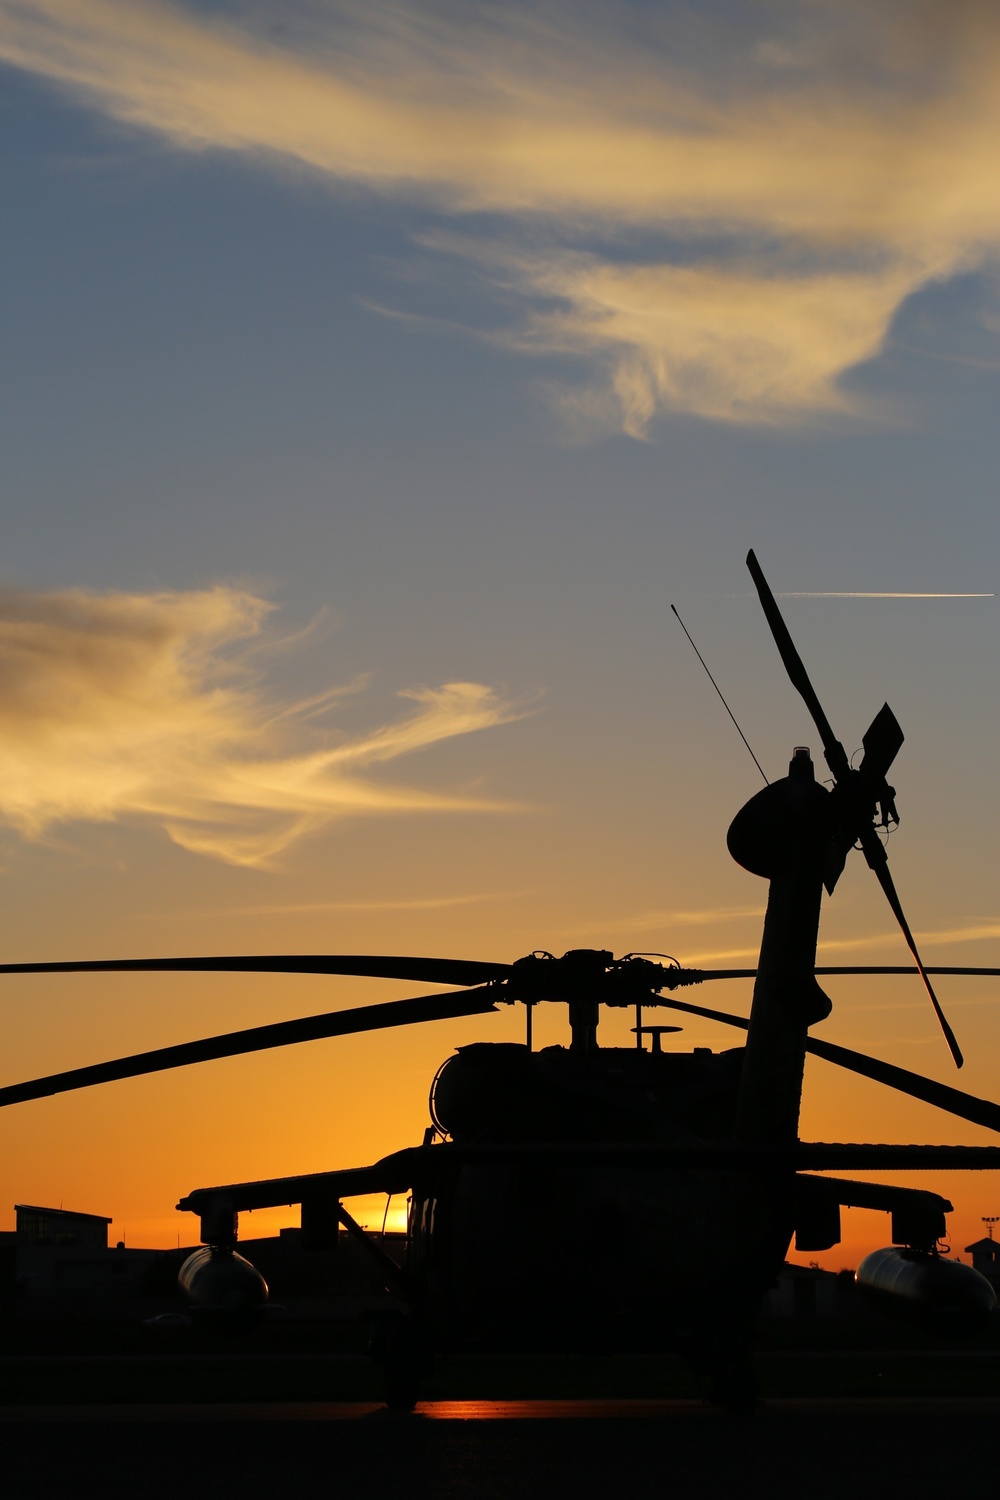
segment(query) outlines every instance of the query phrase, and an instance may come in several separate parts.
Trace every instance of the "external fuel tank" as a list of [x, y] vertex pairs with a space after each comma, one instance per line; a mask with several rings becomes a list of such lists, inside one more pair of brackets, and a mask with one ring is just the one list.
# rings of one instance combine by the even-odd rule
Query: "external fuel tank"
[[268, 1299], [268, 1286], [263, 1276], [247, 1259], [232, 1251], [203, 1246], [185, 1260], [178, 1273], [178, 1284], [187, 1298], [193, 1315], [198, 1322], [222, 1332], [238, 1333], [252, 1328], [259, 1322]]
[[973, 1268], [958, 1261], [946, 1259], [932, 1252], [894, 1246], [876, 1250], [862, 1260], [855, 1274], [858, 1288], [888, 1312], [898, 1312], [941, 1334], [973, 1333], [985, 1323], [997, 1305], [996, 1295], [990, 1282]]

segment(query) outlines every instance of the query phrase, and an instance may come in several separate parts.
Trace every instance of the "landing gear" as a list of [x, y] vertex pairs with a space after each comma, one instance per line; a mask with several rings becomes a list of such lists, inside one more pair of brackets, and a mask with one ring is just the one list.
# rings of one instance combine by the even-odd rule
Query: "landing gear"
[[679, 1350], [695, 1370], [705, 1403], [723, 1408], [732, 1416], [748, 1416], [754, 1413], [759, 1398], [754, 1353], [755, 1340], [747, 1329], [729, 1327], [711, 1330], [702, 1329], [699, 1336], [686, 1338]]
[[389, 1410], [402, 1413], [411, 1412], [419, 1400], [428, 1362], [425, 1344], [420, 1337], [412, 1316], [396, 1313], [377, 1317], [373, 1320], [369, 1336], [369, 1355], [382, 1367], [384, 1399]]
[[706, 1401], [725, 1408], [731, 1416], [751, 1416], [756, 1409], [758, 1397], [756, 1372], [751, 1348], [746, 1346], [719, 1351], [709, 1368], [710, 1382]]

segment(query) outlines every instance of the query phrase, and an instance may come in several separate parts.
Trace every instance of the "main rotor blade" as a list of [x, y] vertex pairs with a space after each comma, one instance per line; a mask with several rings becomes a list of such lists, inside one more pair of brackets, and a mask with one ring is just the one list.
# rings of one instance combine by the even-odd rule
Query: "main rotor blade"
[[873, 870], [896, 918], [916, 965], [957, 1068], [961, 1069], [964, 1061], [960, 1047], [939, 1003], [907, 922], [889, 870], [884, 847], [873, 827], [869, 826], [862, 830], [860, 841], [868, 863]]
[[384, 1003], [267, 1025], [155, 1050], [68, 1071], [0, 1089], [0, 1107], [108, 1082], [194, 1064], [313, 1040], [423, 1022], [485, 1014], [495, 1010], [493, 989], [486, 987]]
[[[922, 971], [915, 966], [854, 965], [850, 966], [816, 966], [813, 971], [816, 976], [861, 976], [865, 975], [886, 976], [918, 975]], [[712, 981], [756, 978], [757, 968], [705, 969], [680, 967], [676, 970], [667, 971], [684, 977], [674, 981], [678, 984], [689, 985]], [[995, 977], [1000, 976], [1000, 967], [950, 966], [924, 966], [923, 972], [928, 975]]]
[[[817, 967], [813, 972], [818, 975], [911, 975], [920, 973], [919, 968], [908, 966], [838, 966], [834, 967]], [[986, 977], [1000, 976], [1000, 968], [990, 967], [956, 966], [925, 966], [924, 972], [929, 975], [972, 976]]]
[[[808, 1052], [845, 1069], [929, 1103], [951, 1114], [1000, 1133], [1000, 1105], [942, 1084], [921, 1075], [852, 1050], [808, 1036], [805, 1046]], [[673, 999], [658, 998], [657, 1005], [746, 1030], [750, 1029], [748, 1019]]]
[[[470, 985], [508, 976], [513, 966], [501, 963], [416, 957], [370, 956], [327, 956], [321, 955], [275, 956], [245, 956], [119, 960], [98, 960], [0, 965], [0, 974], [45, 974], [103, 972], [232, 972], [354, 976], [422, 982]], [[922, 972], [915, 966], [816, 966], [816, 975], [910, 975]], [[678, 972], [692, 976], [686, 983], [755, 978], [757, 968], [706, 969], [681, 967]], [[1000, 968], [932, 965], [922, 968], [927, 975], [1000, 976]]]
[[849, 771], [849, 763], [843, 747], [837, 739], [814, 690], [769, 586], [752, 549], [748, 553], [746, 562], [757, 591], [763, 610], [787, 673], [793, 685], [802, 697], [819, 732], [827, 763], [835, 779], [840, 780]]
[[510, 964], [418, 957], [352, 955], [239, 955], [224, 957], [180, 957], [159, 959], [75, 961], [0, 965], [0, 974], [14, 974], [96, 972], [162, 972], [181, 971], [312, 974], [321, 975], [353, 975], [370, 978], [398, 979], [414, 983], [420, 982], [471, 985], [502, 977], [510, 971]]

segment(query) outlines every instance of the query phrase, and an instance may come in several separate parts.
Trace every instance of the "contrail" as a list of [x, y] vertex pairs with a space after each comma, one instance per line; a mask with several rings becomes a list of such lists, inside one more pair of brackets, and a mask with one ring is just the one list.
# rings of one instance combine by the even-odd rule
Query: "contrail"
[[996, 597], [996, 593], [948, 592], [862, 592], [858, 591], [818, 592], [787, 592], [776, 594], [777, 598], [806, 599], [820, 598], [831, 599], [975, 599]]

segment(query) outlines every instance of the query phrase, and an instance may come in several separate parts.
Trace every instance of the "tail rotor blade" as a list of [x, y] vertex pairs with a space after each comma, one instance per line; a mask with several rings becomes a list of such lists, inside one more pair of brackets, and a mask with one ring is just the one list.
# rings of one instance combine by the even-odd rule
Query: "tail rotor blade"
[[888, 705], [884, 705], [864, 737], [865, 756], [861, 772], [852, 774], [845, 750], [836, 738], [809, 679], [755, 555], [751, 549], [746, 561], [770, 628], [790, 680], [804, 700], [820, 734], [827, 763], [833, 776], [846, 813], [835, 865], [828, 873], [827, 888], [832, 890], [851, 842], [858, 839], [895, 915], [913, 958], [957, 1067], [962, 1068], [963, 1056], [952, 1030], [945, 1017], [918, 952], [889, 872], [884, 847], [871, 821], [872, 803], [884, 787], [886, 807], [894, 817], [889, 789], [884, 786], [885, 775], [903, 741], [902, 732]]
[[921, 959], [897, 894], [888, 866], [883, 844], [874, 829], [869, 827], [860, 840], [869, 866], [873, 869], [898, 923], [918, 970], [957, 1068], [961, 1069], [964, 1059], [959, 1045], [938, 1001], [929, 977]]
[[819, 732], [828, 766], [838, 781], [849, 769], [846, 753], [835, 735], [817, 696], [753, 550], [748, 552], [746, 561], [774, 640], [790, 680], [803, 699]]
[[904, 735], [889, 705], [885, 703], [862, 738], [864, 754], [859, 770], [864, 779], [874, 785], [883, 780], [904, 742]]

